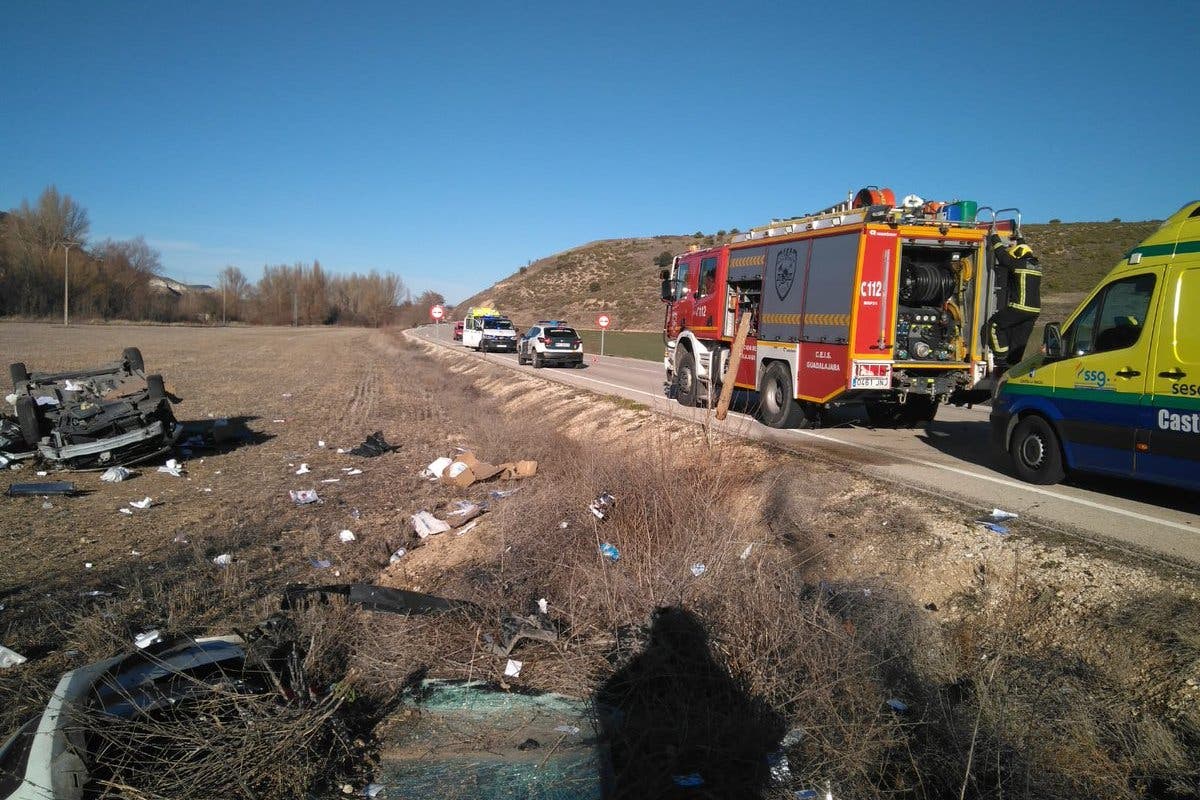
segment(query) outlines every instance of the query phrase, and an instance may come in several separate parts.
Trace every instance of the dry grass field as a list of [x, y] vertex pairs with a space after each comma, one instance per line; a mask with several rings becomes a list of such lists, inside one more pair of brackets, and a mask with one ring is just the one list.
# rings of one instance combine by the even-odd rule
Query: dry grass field
[[[280, 590], [289, 583], [371, 582], [471, 601], [472, 613], [410, 618], [345, 610], [305, 625], [363, 706], [388, 707], [415, 675], [482, 679], [519, 691], [555, 690], [620, 710], [620, 725], [601, 725], [614, 763], [613, 797], [783, 797], [828, 783], [835, 797], [1196, 797], [1200, 740], [1200, 607], [1193, 578], [1043, 540], [1018, 522], [1004, 539], [973, 524], [978, 511], [879, 485], [812, 457], [707, 435], [700, 427], [453, 354], [430, 353], [397, 332], [354, 329], [211, 329], [1, 324], [0, 355], [34, 369], [84, 367], [135, 345], [184, 402], [175, 409], [180, 420], [242, 419], [254, 436], [225, 452], [192, 452], [182, 479], [142, 466], [134, 479], [110, 486], [93, 473], [48, 476], [74, 480], [85, 493], [71, 498], [0, 498], [0, 642], [30, 659], [0, 673], [0, 736], [41, 706], [61, 671], [131, 648], [133, 635], [150, 628], [192, 635], [244, 630], [278, 607]], [[424, 465], [460, 446], [491, 462], [537, 459], [535, 477], [455, 489], [420, 477]], [[525, 662], [517, 679], [481, 643], [500, 632], [504, 616], [534, 614], [545, 598], [557, 642], [523, 642], [512, 656]], [[416, 539], [408, 516], [424, 508], [438, 514], [458, 499], [491, 504], [471, 533]], [[339, 453], [377, 429], [400, 449], [372, 460]], [[366, 745], [357, 765], [306, 766], [301, 780], [368, 774], [372, 748]], [[586, 506], [603, 489], [618, 498], [609, 519], [598, 521]], [[287, 490], [317, 488], [322, 503], [296, 507]], [[31, 467], [0, 473], [0, 486], [36, 479]], [[767, 769], [782, 740], [790, 768], [787, 775]], [[704, 793], [683, 789], [672, 776], [701, 774]], [[147, 495], [155, 505], [127, 516], [117, 509]], [[602, 542], [619, 547], [618, 562], [599, 555]], [[211, 562], [224, 552], [234, 557], [227, 569]], [[394, 565], [388, 558], [400, 546], [410, 551]], [[276, 780], [281, 798], [298, 786]]]

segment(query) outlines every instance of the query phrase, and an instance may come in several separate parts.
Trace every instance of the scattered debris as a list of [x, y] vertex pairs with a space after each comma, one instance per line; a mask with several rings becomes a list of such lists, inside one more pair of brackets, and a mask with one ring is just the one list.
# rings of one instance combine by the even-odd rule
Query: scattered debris
[[299, 468], [295, 470], [295, 474], [298, 475], [307, 474], [310, 470], [308, 464], [302, 462], [299, 467]]
[[322, 479], [320, 482], [324, 484], [330, 484], [340, 482], [340, 478], [330, 478], [328, 479]]
[[353, 468], [346, 472], [347, 476], [354, 476], [362, 474], [362, 469]]
[[690, 570], [694, 577], [699, 577], [705, 573], [706, 569], [706, 565], [702, 563], [696, 563], [691, 566]]
[[124, 515], [133, 516], [133, 511], [129, 508], [123, 507], [118, 509], [118, 512]]
[[346, 528], [339, 532], [339, 540], [343, 543], [347, 543], [355, 541], [356, 537], [354, 533]]
[[5, 669], [25, 663], [28, 658], [0, 644], [0, 669]]
[[105, 482], [113, 483], [122, 482], [137, 474], [133, 471], [123, 466], [116, 466], [108, 469], [101, 475], [101, 480]]
[[320, 569], [329, 569], [332, 565], [330, 560], [324, 559], [315, 559], [310, 561], [311, 565], [315, 568]]
[[315, 489], [306, 489], [304, 490], [289, 490], [289, 496], [296, 505], [304, 505], [319, 502], [320, 499]]
[[505, 677], [518, 677], [523, 666], [523, 662], [512, 659], [508, 659], [504, 672]]
[[163, 637], [159, 629], [153, 629], [139, 634], [135, 637], [134, 642], [137, 648], [144, 649], [149, 646], [163, 641]]
[[743, 561], [747, 560], [751, 553], [751, 551], [754, 543], [750, 543], [743, 549], [739, 557]]
[[[540, 743], [537, 739], [531, 738], [527, 738], [522, 743], [517, 746], [517, 749], [522, 752], [540, 748]], [[515, 662], [509, 662], [510, 664]]]
[[469, 523], [455, 530], [455, 536], [461, 536], [467, 533], [473, 529], [479, 524], [479, 520], [474, 520]]
[[602, 556], [606, 557], [614, 562], [619, 561], [620, 555], [618, 548], [613, 544], [605, 542], [599, 546], [599, 550]]
[[465, 601], [446, 598], [424, 593], [360, 583], [317, 586], [296, 585], [285, 588], [281, 607], [287, 609], [295, 607], [303, 598], [314, 595], [326, 600], [331, 594], [344, 597], [349, 603], [360, 606], [363, 610], [403, 614], [428, 614], [468, 607], [472, 604]]
[[181, 532], [177, 534], [173, 539], [173, 543], [182, 544], [188, 544], [189, 540], [185, 534]]
[[1005, 511], [998, 508], [994, 508], [991, 513], [990, 518], [994, 521], [1003, 521], [1017, 519], [1019, 515], [1016, 513]]
[[53, 504], [48, 501], [44, 501], [41, 506], [43, 510], [49, 510], [54, 508]]
[[588, 506], [588, 510], [598, 519], [603, 520], [615, 505], [616, 500], [614, 496], [606, 490], [600, 493], [594, 501]]
[[690, 773], [683, 775], [673, 775], [672, 779], [676, 785], [686, 788], [692, 788], [704, 785], [704, 779], [699, 773]]
[[559, 725], [554, 728], [555, 732], [563, 733], [569, 735], [578, 735], [581, 731], [580, 726], [562, 724], [564, 725]]
[[175, 477], [182, 477], [184, 472], [184, 467], [176, 459], [172, 458], [166, 461], [165, 465], [158, 467], [157, 472], [162, 473], [169, 474]]
[[503, 499], [511, 496], [520, 491], [520, 487], [506, 490], [492, 490], [489, 495], [494, 499]]
[[[353, 455], [362, 457], [373, 458], [398, 449], [398, 446], [389, 444], [384, 437], [381, 431], [377, 431], [365, 439], [362, 443], [351, 449], [349, 453]], [[340, 448], [338, 452], [343, 452]]]
[[327, 443], [323, 440], [318, 440], [316, 445], [320, 448], [325, 448]]
[[537, 601], [538, 609], [541, 614], [548, 614], [548, 601], [544, 598], [539, 598]]
[[396, 550], [389, 558], [389, 563], [392, 564], [398, 563], [406, 554], [407, 552], [406, 548], [401, 547]]
[[74, 495], [77, 491], [74, 482], [63, 481], [53, 482], [12, 484], [8, 487], [7, 494], [13, 496], [62, 495]]
[[1010, 533], [1010, 529], [1006, 526], [993, 522], [987, 519], [981, 519], [976, 522], [990, 531], [1003, 536]]
[[447, 522], [453, 527], [458, 527], [471, 520], [483, 513], [483, 508], [478, 504], [465, 500], [457, 500], [451, 505], [450, 510], [443, 512]]
[[557, 642], [557, 632], [544, 620], [536, 616], [527, 616], [523, 617], [510, 615], [503, 618], [501, 624], [501, 642], [497, 643], [490, 634], [485, 634], [484, 640], [489, 650], [499, 657], [507, 658], [519, 642], [523, 640], [539, 641], [547, 643]]
[[558, 527], [561, 529], [566, 529], [569, 527], [569, 523], [565, 520], [564, 520], [560, 522]]
[[452, 529], [450, 524], [434, 516], [427, 511], [422, 510], [411, 516], [411, 521], [415, 531], [420, 538], [424, 539], [431, 535], [442, 533]]
[[907, 712], [909, 707], [906, 703], [899, 699], [895, 698], [891, 698], [886, 701], [886, 703], [892, 710], [902, 714]]
[[223, 568], [229, 566], [233, 560], [231, 554], [225, 553], [212, 558], [212, 562], [217, 566]]
[[129, 506], [141, 510], [145, 510], [151, 507], [153, 504], [152, 498], [148, 496], [141, 500], [129, 502]]
[[439, 457], [429, 464], [422, 472], [422, 476], [436, 481], [442, 477], [445, 471], [453, 462], [452, 458], [444, 457]]
[[93, 568], [93, 562], [84, 562], [84, 568], [89, 570]]

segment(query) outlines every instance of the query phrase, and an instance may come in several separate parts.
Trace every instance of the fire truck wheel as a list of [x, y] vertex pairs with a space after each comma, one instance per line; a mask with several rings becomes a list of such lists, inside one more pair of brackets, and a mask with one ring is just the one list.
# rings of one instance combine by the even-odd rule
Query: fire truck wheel
[[1046, 485], [1058, 483], [1065, 477], [1062, 453], [1058, 438], [1052, 426], [1044, 418], [1034, 415], [1020, 421], [1013, 432], [1009, 447], [1015, 470], [1020, 478], [1031, 483]]
[[805, 412], [793, 395], [791, 376], [788, 367], [780, 362], [772, 362], [765, 371], [759, 391], [759, 415], [762, 423], [775, 428], [796, 428], [805, 423]]
[[688, 407], [693, 407], [697, 404], [698, 390], [695, 369], [695, 359], [691, 352], [685, 350], [681, 355], [675, 377], [677, 398], [681, 405]]
[[935, 417], [940, 404], [936, 399], [925, 396], [914, 396], [910, 395], [906, 403], [899, 407], [899, 421], [910, 427], [920, 424], [932, 422]]

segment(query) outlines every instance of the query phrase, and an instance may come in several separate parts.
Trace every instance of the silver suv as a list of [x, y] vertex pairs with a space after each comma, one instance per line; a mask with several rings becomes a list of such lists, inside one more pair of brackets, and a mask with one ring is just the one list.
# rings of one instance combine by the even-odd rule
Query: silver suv
[[583, 344], [575, 330], [560, 321], [539, 321], [519, 339], [517, 346], [517, 357], [520, 364], [531, 363], [536, 369], [548, 364], [566, 364], [579, 368], [583, 367]]

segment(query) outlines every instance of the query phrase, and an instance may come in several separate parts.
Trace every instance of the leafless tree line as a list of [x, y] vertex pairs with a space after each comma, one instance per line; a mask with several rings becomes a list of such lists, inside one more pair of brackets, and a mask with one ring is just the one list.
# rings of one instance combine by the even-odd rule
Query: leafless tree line
[[400, 276], [390, 273], [331, 275], [318, 262], [265, 266], [260, 280], [253, 284], [237, 266], [224, 267], [215, 288], [172, 287], [162, 278], [161, 254], [140, 237], [126, 241], [105, 240], [91, 245], [86, 239], [90, 226], [87, 211], [69, 196], [50, 185], [32, 206], [27, 200], [9, 212], [0, 212], [0, 316], [48, 318], [63, 314], [64, 277], [69, 282], [70, 314], [78, 318], [218, 323], [224, 321], [258, 324], [336, 324], [378, 326], [416, 319], [415, 302], [441, 302], [441, 296], [427, 291], [414, 302]]

